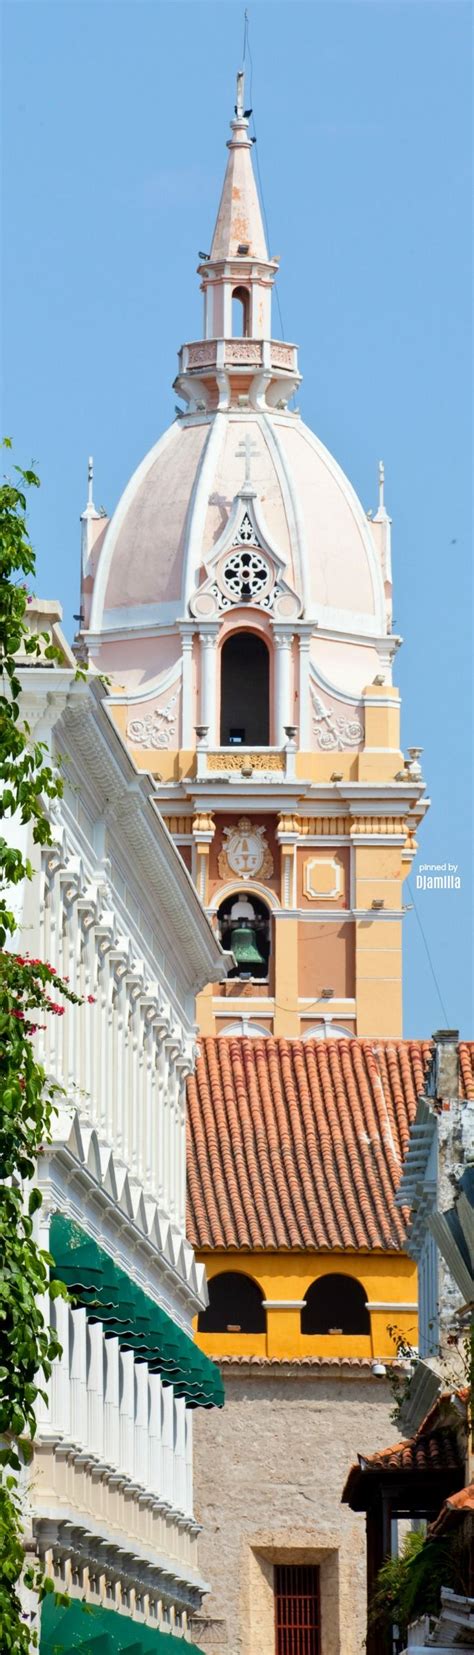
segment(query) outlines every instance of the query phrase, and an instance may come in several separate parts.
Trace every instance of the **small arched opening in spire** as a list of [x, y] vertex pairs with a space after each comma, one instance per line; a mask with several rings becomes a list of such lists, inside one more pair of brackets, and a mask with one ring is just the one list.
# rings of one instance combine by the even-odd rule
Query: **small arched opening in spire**
[[250, 331], [250, 290], [243, 286], [238, 286], [232, 290], [232, 337], [249, 337]]
[[270, 661], [268, 648], [264, 640], [255, 632], [238, 631], [231, 634], [224, 642], [221, 653], [221, 720], [220, 737], [221, 745], [250, 746], [267, 747], [269, 742], [270, 708]]

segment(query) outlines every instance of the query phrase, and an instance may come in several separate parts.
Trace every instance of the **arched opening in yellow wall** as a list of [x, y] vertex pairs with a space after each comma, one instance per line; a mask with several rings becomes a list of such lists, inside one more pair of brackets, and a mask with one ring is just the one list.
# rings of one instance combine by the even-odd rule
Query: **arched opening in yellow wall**
[[367, 1296], [360, 1282], [347, 1274], [331, 1273], [320, 1277], [311, 1284], [305, 1295], [305, 1305], [301, 1313], [301, 1333], [307, 1335], [323, 1335], [337, 1333], [353, 1335], [370, 1334], [370, 1316], [367, 1306]]
[[264, 1333], [266, 1329], [266, 1320], [262, 1291], [253, 1279], [240, 1272], [229, 1271], [214, 1276], [209, 1282], [209, 1304], [205, 1311], [201, 1312], [198, 1319], [198, 1333], [226, 1333], [230, 1332], [253, 1333]]

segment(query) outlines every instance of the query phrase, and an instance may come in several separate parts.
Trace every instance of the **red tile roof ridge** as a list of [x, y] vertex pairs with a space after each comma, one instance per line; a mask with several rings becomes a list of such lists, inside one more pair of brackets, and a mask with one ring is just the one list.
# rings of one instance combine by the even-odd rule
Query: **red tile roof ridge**
[[415, 1469], [419, 1458], [428, 1463], [426, 1470], [442, 1461], [446, 1465], [459, 1461], [460, 1453], [456, 1428], [452, 1419], [441, 1417], [442, 1411], [456, 1400], [467, 1406], [470, 1393], [468, 1387], [459, 1387], [441, 1392], [411, 1438], [401, 1438], [395, 1443], [368, 1455], [359, 1452], [357, 1461], [351, 1465], [346, 1481], [343, 1498], [360, 1473], [370, 1473], [378, 1470]]
[[463, 1084], [465, 1097], [467, 1101], [474, 1101], [474, 1042], [460, 1041], [458, 1049], [459, 1054], [460, 1078]]
[[417, 1428], [414, 1440], [435, 1428], [435, 1423], [442, 1410], [457, 1401], [464, 1405], [464, 1413], [466, 1413], [470, 1394], [470, 1386], [449, 1387], [440, 1392]]
[[353, 1357], [315, 1357], [311, 1356], [291, 1357], [275, 1357], [261, 1356], [249, 1353], [232, 1355], [213, 1355], [213, 1359], [219, 1367], [229, 1365], [249, 1365], [261, 1367], [276, 1366], [283, 1366], [292, 1368], [333, 1366], [339, 1368], [345, 1366], [373, 1369], [373, 1359], [365, 1357], [361, 1358]]
[[[463, 1463], [463, 1454], [456, 1429], [449, 1425], [409, 1439], [402, 1439], [391, 1447], [369, 1455], [359, 1454], [357, 1461], [351, 1465], [346, 1480], [341, 1500], [352, 1505], [366, 1481], [380, 1473], [384, 1474], [404, 1472], [411, 1475], [436, 1473], [442, 1471], [461, 1472]], [[357, 1503], [352, 1509], [362, 1509]]]
[[474, 1480], [447, 1499], [446, 1504], [451, 1510], [463, 1510], [474, 1511]]
[[437, 1537], [444, 1532], [446, 1528], [451, 1526], [450, 1520], [474, 1513], [474, 1482], [471, 1482], [445, 1500], [437, 1516], [429, 1526], [428, 1533], [430, 1538]]

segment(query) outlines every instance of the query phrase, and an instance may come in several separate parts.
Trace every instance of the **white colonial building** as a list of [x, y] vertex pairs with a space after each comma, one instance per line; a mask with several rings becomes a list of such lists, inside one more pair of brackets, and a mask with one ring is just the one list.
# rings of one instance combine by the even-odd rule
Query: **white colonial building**
[[[39, 1215], [41, 1240], [53, 1256], [52, 1273], [70, 1286], [71, 1303], [58, 1298], [44, 1308], [57, 1325], [63, 1355], [54, 1367], [47, 1405], [41, 1405], [33, 1461], [28, 1473], [28, 1540], [58, 1589], [75, 1600], [67, 1610], [48, 1596], [41, 1612], [40, 1648], [90, 1648], [93, 1633], [103, 1649], [168, 1650], [177, 1638], [188, 1640], [190, 1617], [200, 1604], [205, 1586], [198, 1563], [198, 1527], [192, 1511], [192, 1409], [220, 1404], [224, 1393], [217, 1368], [193, 1343], [192, 1318], [207, 1301], [204, 1271], [185, 1235], [185, 1087], [195, 1056], [195, 994], [226, 971], [223, 956], [188, 873], [153, 800], [151, 782], [136, 770], [109, 716], [106, 690], [98, 679], [77, 681], [74, 660], [58, 629], [59, 608], [35, 604], [30, 621], [39, 629], [47, 624], [63, 651], [63, 665], [22, 665], [23, 715], [62, 765], [65, 795], [52, 809], [53, 844], [40, 851], [24, 840], [37, 872], [21, 893], [15, 946], [52, 963], [84, 1001], [48, 1018], [38, 1056], [61, 1089], [51, 1142], [44, 1147], [37, 1173], [44, 1200]], [[85, 1599], [93, 1620], [79, 1606]]]

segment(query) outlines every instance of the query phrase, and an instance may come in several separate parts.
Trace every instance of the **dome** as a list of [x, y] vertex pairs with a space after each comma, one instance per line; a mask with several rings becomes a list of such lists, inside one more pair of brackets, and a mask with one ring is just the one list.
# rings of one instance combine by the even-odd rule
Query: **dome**
[[98, 517], [90, 495], [83, 521], [83, 633], [93, 664], [108, 672], [117, 670], [125, 691], [153, 678], [165, 693], [178, 669], [184, 685], [186, 639], [195, 659], [200, 622], [219, 629], [243, 623], [243, 608], [276, 648], [282, 626], [295, 628], [286, 641], [311, 654], [311, 680], [356, 700], [381, 669], [389, 675], [396, 640], [390, 639], [390, 528], [381, 487], [378, 513], [370, 520], [341, 468], [292, 406], [300, 380], [296, 344], [272, 339], [272, 292], [279, 260], [269, 257], [252, 165], [252, 148], [239, 80], [226, 173], [210, 252], [199, 265], [204, 310], [202, 338], [182, 345], [175, 389], [183, 404], [174, 422], [139, 465], [107, 526]]
[[252, 445], [251, 478], [269, 544], [282, 561], [286, 580], [300, 598], [304, 617], [322, 626], [375, 636], [386, 630], [383, 580], [372, 528], [347, 478], [328, 451], [298, 416], [271, 412], [251, 416], [217, 412], [206, 418], [191, 415], [175, 422], [140, 464], [128, 485], [107, 530], [96, 575], [90, 624], [91, 632], [104, 634], [125, 624], [135, 630], [145, 623], [172, 624], [186, 615], [191, 597], [204, 577], [244, 480], [243, 444], [249, 437]]

